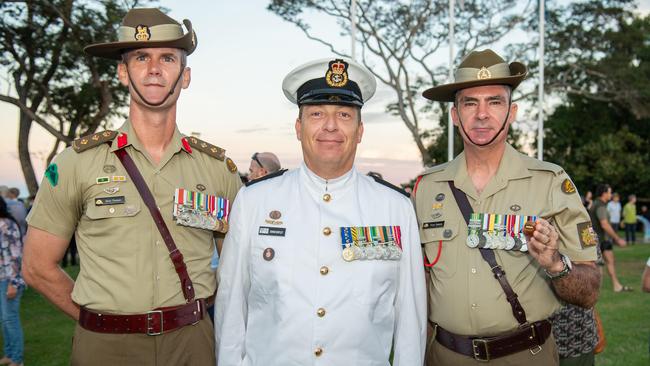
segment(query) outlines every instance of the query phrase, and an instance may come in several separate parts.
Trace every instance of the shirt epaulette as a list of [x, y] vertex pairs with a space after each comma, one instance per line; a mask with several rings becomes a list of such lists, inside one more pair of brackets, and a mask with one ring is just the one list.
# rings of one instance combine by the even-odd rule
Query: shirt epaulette
[[524, 157], [525, 164], [529, 170], [542, 171], [547, 171], [552, 172], [556, 177], [564, 173], [564, 169], [560, 166], [556, 164], [544, 161], [539, 160], [531, 157]]
[[410, 194], [401, 188], [398, 187], [386, 181], [375, 176], [371, 176], [375, 181], [376, 182], [394, 190], [402, 194], [408, 198], [410, 198]]
[[191, 147], [207, 154], [212, 157], [221, 161], [225, 161], [225, 150], [217, 146], [213, 145], [195, 137], [187, 137], [187, 141]]
[[247, 187], [265, 180], [281, 176], [282, 175], [286, 172], [287, 172], [287, 169], [282, 169], [278, 171], [264, 176], [247, 182], [245, 184], [246, 188]]
[[441, 171], [445, 169], [446, 169], [449, 164], [449, 162], [444, 162], [446, 163], [439, 164], [432, 167], [427, 168], [424, 172], [419, 175], [422, 176], [423, 176]]
[[110, 130], [104, 130], [106, 131], [96, 133], [79, 138], [73, 141], [72, 146], [74, 151], [78, 153], [85, 151], [89, 149], [111, 141], [117, 136], [118, 132]]

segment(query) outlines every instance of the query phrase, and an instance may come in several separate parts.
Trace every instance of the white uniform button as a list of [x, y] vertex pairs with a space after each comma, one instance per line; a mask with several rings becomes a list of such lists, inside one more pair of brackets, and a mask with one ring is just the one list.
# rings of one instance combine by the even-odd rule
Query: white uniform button
[[110, 207], [108, 211], [110, 211], [108, 212], [112, 214], [115, 213], [115, 208], [111, 207], [111, 209]]
[[156, 277], [156, 280], [160, 280], [160, 276], [158, 274]]
[[317, 311], [317, 315], [322, 318], [323, 317], [325, 316], [326, 312], [327, 311], [323, 308], [319, 308]]
[[323, 230], [323, 234], [326, 236], [329, 236], [331, 233], [332, 232], [330, 228], [329, 227], [325, 227]]
[[478, 307], [479, 306], [475, 303], [474, 303], [471, 305], [472, 309], [477, 309]]
[[329, 272], [329, 268], [326, 266], [322, 266], [320, 269], [320, 274], [324, 276], [328, 274]]
[[476, 268], [471, 268], [471, 272], [472, 274], [476, 274], [477, 272]]
[[323, 351], [324, 350], [320, 347], [317, 347], [314, 351], [314, 355], [318, 357], [322, 355]]
[[331, 195], [328, 193], [327, 193], [323, 195], [323, 201], [328, 202], [331, 200]]

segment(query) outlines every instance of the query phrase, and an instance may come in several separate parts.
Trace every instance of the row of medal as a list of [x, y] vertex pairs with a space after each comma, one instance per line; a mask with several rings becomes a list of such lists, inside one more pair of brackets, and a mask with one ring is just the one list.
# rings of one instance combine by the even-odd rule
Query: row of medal
[[230, 203], [228, 199], [198, 192], [177, 188], [174, 195], [173, 217], [177, 224], [197, 228], [222, 231], [218, 228], [227, 228], [227, 220], [230, 209]]
[[523, 232], [524, 225], [529, 221], [535, 222], [538, 216], [492, 214], [482, 213], [472, 213], [468, 227], [467, 245], [471, 248], [514, 250], [524, 252], [528, 251], [527, 240]]
[[342, 242], [342, 256], [345, 261], [361, 260], [399, 260], [402, 254], [401, 235], [400, 226], [372, 226], [368, 227], [340, 227]]

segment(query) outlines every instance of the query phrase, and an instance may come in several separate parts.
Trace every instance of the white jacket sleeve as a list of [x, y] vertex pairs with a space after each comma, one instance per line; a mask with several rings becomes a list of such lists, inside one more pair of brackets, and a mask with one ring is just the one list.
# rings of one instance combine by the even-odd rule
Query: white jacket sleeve
[[250, 241], [249, 234], [246, 230], [246, 217], [245, 188], [241, 188], [234, 201], [230, 219], [230, 228], [225, 238], [218, 268], [219, 288], [216, 296], [215, 311], [216, 358], [218, 366], [241, 366], [245, 353], [245, 344], [248, 310], [248, 295], [250, 287], [249, 252]]
[[425, 351], [427, 314], [425, 276], [423, 261], [416, 218], [412, 206], [409, 201], [404, 213], [408, 218], [406, 227], [401, 228], [402, 236], [402, 246], [403, 250], [399, 273], [399, 284], [395, 306], [396, 316], [394, 338], [394, 353], [393, 366], [408, 366], [423, 365]]

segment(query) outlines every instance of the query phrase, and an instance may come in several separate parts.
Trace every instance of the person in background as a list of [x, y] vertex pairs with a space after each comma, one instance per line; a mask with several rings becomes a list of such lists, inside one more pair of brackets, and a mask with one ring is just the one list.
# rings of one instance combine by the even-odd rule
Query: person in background
[[18, 188], [9, 188], [6, 186], [0, 186], [0, 196], [5, 199], [6, 204], [9, 212], [19, 225], [22, 235], [25, 235], [27, 229], [26, 216], [26, 211], [24, 203], [19, 201], [18, 198], [20, 192]]
[[613, 251], [613, 241], [621, 247], [625, 247], [626, 243], [624, 239], [620, 238], [615, 230], [610, 224], [609, 213], [607, 209], [607, 204], [612, 197], [611, 188], [608, 184], [599, 184], [595, 190], [595, 194], [596, 198], [590, 211], [593, 227], [599, 238], [600, 249], [606, 264], [607, 271], [611, 278], [614, 292], [631, 291], [633, 290], [629, 287], [621, 284], [616, 274], [615, 263], [615, 259]]
[[610, 219], [610, 224], [613, 230], [618, 231], [620, 227], [622, 206], [620, 202], [620, 195], [616, 192], [612, 194], [612, 199], [607, 203], [607, 209], [609, 213]]
[[633, 245], [636, 241], [636, 226], [637, 222], [636, 201], [636, 196], [633, 194], [628, 196], [628, 202], [624, 205], [623, 210], [623, 223], [625, 227], [626, 238], [626, 242]]
[[25, 288], [25, 283], [21, 275], [21, 260], [23, 251], [22, 236], [17, 222], [10, 214], [5, 200], [0, 197], [0, 263], [1, 267], [0, 274], [0, 317], [2, 321], [2, 332], [4, 344], [4, 355], [0, 360], [0, 365], [18, 366], [23, 364], [24, 338], [19, 314], [21, 297]]
[[591, 191], [587, 191], [584, 196], [582, 202], [586, 209], [589, 210], [591, 209], [593, 202], [593, 195]]
[[254, 180], [276, 172], [281, 169], [281, 165], [279, 160], [277, 156], [270, 152], [263, 152], [259, 153], [257, 152], [252, 155], [249, 170], [248, 180]]

